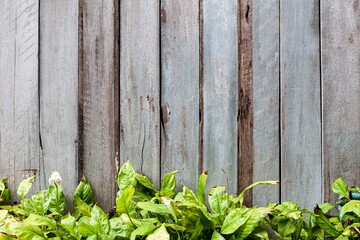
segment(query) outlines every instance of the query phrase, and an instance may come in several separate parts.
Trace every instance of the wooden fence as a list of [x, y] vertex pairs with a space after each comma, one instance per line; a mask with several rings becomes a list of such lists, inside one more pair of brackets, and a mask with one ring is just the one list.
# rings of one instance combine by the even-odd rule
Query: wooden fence
[[63, 178], [66, 195], [70, 196], [82, 175], [86, 176], [93, 186], [99, 204], [107, 208], [113, 207], [116, 188], [115, 179], [119, 166], [128, 159], [138, 171], [147, 175], [159, 186], [161, 175], [177, 169], [180, 182], [195, 188], [198, 173], [211, 167], [208, 187], [226, 183], [230, 192], [237, 192], [253, 181], [280, 179], [281, 185], [258, 187], [247, 198], [248, 203], [265, 204], [271, 201], [297, 201], [304, 207], [311, 208], [318, 202], [335, 199], [330, 190], [331, 182], [341, 176], [350, 184], [359, 184], [360, 128], [360, 0], [335, 1], [315, 0], [181, 0], [0, 0], [0, 176], [6, 176], [13, 191], [23, 176], [38, 174], [37, 188], [44, 188], [53, 169], [57, 169]]

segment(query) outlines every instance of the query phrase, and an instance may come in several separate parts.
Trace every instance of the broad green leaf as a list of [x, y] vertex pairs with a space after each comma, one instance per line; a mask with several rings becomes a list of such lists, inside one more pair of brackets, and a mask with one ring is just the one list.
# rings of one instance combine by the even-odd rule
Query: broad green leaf
[[200, 202], [203, 202], [201, 203], [205, 204], [206, 197], [204, 196], [206, 195], [205, 192], [206, 181], [207, 181], [208, 170], [204, 172], [199, 176], [198, 183], [198, 187], [197, 196]]
[[8, 210], [0, 210], [0, 227], [2, 223], [6, 218], [8, 213]]
[[165, 223], [165, 227], [171, 228], [175, 230], [176, 231], [182, 232], [186, 231], [186, 228], [182, 226], [175, 224], [173, 224]]
[[150, 240], [160, 240], [158, 239], [165, 240], [170, 240], [170, 236], [166, 229], [165, 224], [162, 224], [162, 226], [156, 230], [145, 239]]
[[96, 225], [99, 230], [100, 235], [101, 234], [105, 234], [108, 233], [110, 227], [109, 224], [108, 217], [101, 208], [96, 205], [92, 208], [91, 215], [91, 219], [90, 223], [93, 225]]
[[150, 223], [145, 223], [133, 231], [131, 234], [130, 240], [135, 240], [137, 236], [145, 236], [151, 234], [157, 227], [154, 225]]
[[208, 199], [211, 210], [215, 213], [220, 214], [220, 216], [225, 217], [227, 214], [229, 202], [228, 204], [228, 196], [226, 192], [226, 188], [224, 187], [219, 187], [221, 186], [212, 188], [209, 194], [209, 198]]
[[252, 213], [252, 210], [248, 208], [242, 207], [240, 208], [232, 209], [226, 217], [224, 221], [221, 229], [221, 233], [224, 234], [231, 234], [235, 232], [237, 230], [248, 220]]
[[74, 198], [77, 197], [84, 201], [86, 204], [91, 205], [93, 204], [93, 194], [91, 186], [84, 176], [83, 176], [74, 193]]
[[115, 239], [115, 237], [131, 238], [130, 237], [131, 233], [135, 230], [133, 225], [128, 225], [124, 224], [121, 218], [113, 218], [109, 220], [110, 226], [110, 232], [109, 234], [111, 239]]
[[118, 195], [119, 197], [126, 188], [135, 187], [136, 183], [136, 175], [134, 170], [132, 166], [128, 160], [121, 168], [118, 174], [118, 186], [119, 190]]
[[196, 222], [194, 231], [193, 232], [191, 236], [191, 239], [198, 239], [199, 237], [202, 233], [204, 229], [204, 226], [202, 224], [200, 219], [199, 218]]
[[279, 183], [279, 181], [260, 181], [256, 182], [250, 185], [243, 190], [239, 196], [235, 199], [234, 204], [240, 203], [240, 205], [242, 205], [245, 193], [252, 188], [257, 185], [274, 185]]
[[124, 189], [122, 194], [121, 195], [121, 196], [116, 199], [116, 211], [122, 213], [127, 213], [129, 212], [128, 208], [132, 200], [133, 195], [134, 197], [135, 189], [132, 187]]
[[293, 222], [286, 219], [286, 220], [278, 222], [278, 231], [280, 235], [284, 238], [295, 232], [297, 230], [296, 226]]
[[84, 216], [90, 216], [92, 208], [81, 199], [80, 198], [75, 196], [74, 198], [74, 202], [76, 213], [79, 213]]
[[349, 194], [348, 187], [344, 180], [341, 178], [339, 178], [335, 180], [332, 185], [332, 189], [334, 193], [344, 197], [347, 199], [349, 199]]
[[175, 191], [176, 185], [176, 179], [175, 174], [176, 176], [177, 171], [173, 171], [173, 172], [166, 174], [163, 179], [160, 191], [160, 195], [163, 196], [170, 197], [168, 198], [173, 198], [175, 194], [174, 189]]
[[6, 205], [10, 204], [10, 192], [8, 187], [7, 186], [6, 178], [2, 178], [0, 181], [0, 205]]
[[52, 229], [56, 229], [56, 222], [55, 220], [50, 218], [46, 216], [42, 216], [37, 214], [30, 214], [24, 221], [24, 223], [31, 225], [40, 226], [46, 226]]
[[324, 212], [322, 213], [326, 213], [330, 210], [334, 208], [334, 206], [330, 203], [324, 203], [322, 204], [317, 205], [319, 206], [319, 208]]
[[24, 223], [16, 222], [10, 222], [6, 224], [2, 230], [2, 232], [4, 232], [10, 235], [16, 235], [18, 239], [24, 239], [41, 240], [45, 239], [45, 235], [43, 231], [37, 226]]
[[324, 214], [321, 210], [321, 209], [317, 207], [314, 210], [315, 215], [316, 213], [316, 221], [319, 226], [327, 233], [332, 237], [337, 237], [339, 234], [335, 227], [330, 221]]
[[25, 207], [29, 206], [33, 211], [35, 213], [42, 215], [46, 214], [49, 208], [51, 202], [51, 198], [49, 196], [47, 191], [45, 190], [43, 191], [41, 191], [31, 196], [31, 200], [29, 199], [24, 199], [23, 202]]
[[17, 193], [20, 198], [23, 199], [24, 199], [25, 195], [29, 192], [32, 186], [32, 184], [36, 176], [34, 175], [21, 181], [18, 187]]
[[58, 212], [56, 213], [64, 214], [65, 210], [66, 200], [64, 194], [62, 190], [62, 186], [60, 185], [51, 185], [48, 190], [49, 195], [51, 200], [50, 202], [49, 209], [51, 212]]
[[101, 231], [97, 228], [100, 226], [95, 225], [95, 226], [91, 224], [91, 218], [87, 216], [81, 217], [78, 223], [78, 230], [81, 235], [85, 237], [88, 237], [99, 234], [100, 232]]
[[81, 239], [81, 235], [78, 231], [76, 225], [76, 218], [72, 216], [69, 214], [67, 217], [62, 219], [60, 225], [72, 236], [78, 240]]
[[340, 215], [341, 220], [345, 213], [353, 212], [355, 214], [359, 217], [360, 217], [360, 200], [350, 200], [349, 202], [344, 205], [341, 209], [340, 214]]
[[[252, 234], [259, 225], [262, 220], [265, 219], [265, 215], [266, 215], [272, 212], [272, 209], [270, 208], [258, 207], [257, 208], [253, 208], [251, 215], [247, 221], [240, 227], [239, 234], [237, 237], [241, 239], [245, 239], [251, 234]], [[260, 233], [267, 236], [267, 232], [265, 230], [265, 233], [258, 232], [259, 235]]]
[[148, 178], [146, 176], [138, 174], [137, 172], [135, 176], [138, 183], [146, 188], [151, 190], [155, 192], [159, 192], [158, 191]]
[[225, 238], [219, 233], [215, 230], [214, 231], [212, 235], [211, 240], [225, 240]]
[[157, 204], [150, 202], [138, 202], [137, 205], [139, 208], [150, 212], [156, 213], [162, 215], [167, 215], [171, 214], [170, 210], [166, 205], [162, 204]]

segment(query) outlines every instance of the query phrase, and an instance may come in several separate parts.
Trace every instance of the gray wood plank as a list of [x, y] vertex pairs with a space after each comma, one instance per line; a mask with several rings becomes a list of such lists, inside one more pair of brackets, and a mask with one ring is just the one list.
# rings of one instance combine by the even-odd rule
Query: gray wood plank
[[[269, 180], [280, 180], [280, 175], [279, 169], [280, 161], [280, 150], [279, 146], [280, 142], [279, 127], [279, 77], [280, 79], [279, 69], [279, 0], [261, 0], [259, 1], [253, 1], [253, 93], [254, 128], [253, 133], [254, 154], [253, 181]], [[257, 186], [253, 191], [253, 205], [265, 206], [271, 202], [279, 202], [280, 195], [278, 186]]]
[[[227, 185], [229, 193], [233, 193], [237, 191], [237, 163], [238, 149], [237, 144], [238, 136], [237, 131], [238, 97], [238, 57], [236, 53], [238, 52], [238, 36], [237, 19], [238, 1], [234, 0], [229, 1], [216, 0], [212, 1], [203, 1], [203, 66], [204, 70], [203, 81], [203, 102], [204, 106], [202, 118], [204, 122], [203, 141], [203, 169], [213, 169], [208, 176], [208, 188], [220, 185]], [[228, 184], [226, 180], [228, 177]]]
[[166, 0], [161, 0], [161, 76], [162, 80], [161, 85], [162, 119], [161, 174], [163, 175], [174, 170], [178, 170], [178, 182], [182, 182], [189, 187], [195, 188], [198, 174], [199, 150], [199, 44], [199, 2], [191, 0], [178, 1]]
[[122, 164], [129, 159], [136, 171], [146, 174], [158, 186], [160, 182], [160, 101], [160, 54], [159, 1], [153, 0], [144, 2], [140, 0], [129, 1], [125, 0], [121, 2], [121, 22], [120, 26], [121, 32], [121, 51], [120, 60], [121, 64], [120, 77], [120, 94], [121, 98], [120, 121], [121, 126], [120, 137], [120, 158]]
[[301, 207], [311, 209], [322, 200], [321, 186], [322, 184], [321, 133], [320, 78], [320, 59], [319, 36], [319, 1], [307, 0], [295, 1], [280, 1], [280, 45], [281, 87], [281, 201], [295, 201], [299, 203]]
[[40, 6], [40, 49], [40, 118], [42, 150], [42, 166], [43, 172], [41, 182], [41, 187], [44, 188], [48, 186], [48, 180], [53, 170], [57, 170], [63, 178], [63, 188], [69, 204], [72, 204], [72, 194], [78, 183], [78, 151], [78, 53], [78, 1], [62, 1], [50, 0], [48, 1], [41, 1]]
[[332, 192], [331, 187], [332, 182], [337, 178], [342, 177], [351, 186], [360, 185], [359, 177], [360, 171], [359, 167], [360, 145], [360, 69], [360, 14], [359, 16], [360, 6], [359, 1], [321, 1], [322, 70], [323, 96], [323, 120], [324, 158], [324, 199], [333, 203], [338, 199]]
[[[39, 135], [38, 64], [38, 16], [39, 12], [37, 0], [22, 1], [9, 1], [0, 2], [0, 70], [0, 166], [0, 176], [7, 176], [12, 195], [15, 200], [18, 183], [24, 178], [34, 174], [40, 175], [39, 162], [40, 156]], [[34, 190], [38, 189], [38, 183], [35, 183]]]
[[79, 82], [80, 94], [79, 98], [80, 102], [80, 117], [81, 121], [80, 129], [81, 133], [80, 160], [83, 173], [92, 185], [97, 202], [105, 209], [110, 209], [115, 204], [116, 184], [117, 161], [116, 148], [118, 142], [116, 125], [118, 104], [116, 102], [116, 87], [119, 81], [116, 72], [116, 48], [115, 44], [117, 41], [116, 36], [118, 29], [115, 28], [114, 18], [117, 19], [115, 6], [113, 1], [96, 1], [80, 1], [80, 18], [82, 21], [80, 27], [80, 78]]

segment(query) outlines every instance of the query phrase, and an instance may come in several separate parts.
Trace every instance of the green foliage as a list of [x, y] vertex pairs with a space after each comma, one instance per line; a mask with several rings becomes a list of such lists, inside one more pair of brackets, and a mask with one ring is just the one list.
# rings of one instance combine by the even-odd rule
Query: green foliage
[[277, 184], [277, 181], [266, 181], [254, 183], [248, 187], [238, 196], [234, 196], [228, 193], [225, 187], [221, 186], [214, 187], [206, 194], [207, 171], [199, 175], [198, 188], [196, 194], [184, 185], [181, 192], [176, 193], [176, 170], [164, 176], [159, 190], [147, 177], [136, 173], [128, 161], [122, 167], [119, 172], [117, 181], [119, 190], [116, 195], [116, 206], [111, 214], [105, 212], [94, 203], [91, 186], [84, 176], [74, 192], [74, 213], [66, 213], [65, 199], [62, 188], [60, 175], [56, 172], [51, 176], [49, 188], [41, 191], [29, 197], [25, 197], [30, 190], [34, 177], [29, 178], [22, 181], [17, 191], [21, 201], [18, 205], [10, 206], [10, 198], [5, 179], [0, 180], [0, 240], [5, 239], [103, 239], [107, 240], [124, 239], [134, 240], [139, 239], [211, 239], [218, 240], [251, 239], [321, 239], [325, 237], [331, 239], [358, 239], [360, 235], [360, 201], [352, 198], [351, 192], [358, 188], [349, 189], [343, 179], [337, 179], [333, 185], [333, 191], [342, 196], [340, 217], [327, 214], [334, 206], [329, 203], [320, 204], [311, 212], [301, 208], [294, 202], [273, 203], [266, 207], [250, 207], [243, 205], [244, 196], [248, 190], [260, 184]]

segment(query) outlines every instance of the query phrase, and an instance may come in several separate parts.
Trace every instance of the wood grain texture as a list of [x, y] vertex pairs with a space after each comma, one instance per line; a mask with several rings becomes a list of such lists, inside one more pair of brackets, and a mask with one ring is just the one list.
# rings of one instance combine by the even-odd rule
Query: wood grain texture
[[114, 53], [116, 40], [116, 32], [114, 19], [117, 10], [112, 1], [84, 1], [80, 0], [80, 50], [79, 54], [80, 62], [79, 97], [80, 111], [79, 113], [81, 121], [80, 126], [81, 133], [80, 162], [82, 166], [83, 173], [87, 178], [93, 187], [96, 199], [100, 206], [109, 209], [115, 204], [114, 200], [116, 191], [116, 167], [117, 163], [116, 146], [117, 107], [115, 90], [119, 80], [116, 75], [116, 54]]
[[[280, 158], [279, 111], [279, 77], [280, 79], [279, 67], [279, 0], [261, 0], [259, 1], [253, 1], [253, 112], [254, 121], [253, 134], [254, 154], [253, 181], [272, 180], [280, 180], [279, 163]], [[271, 202], [279, 202], [280, 192], [279, 186], [258, 186], [253, 189], [253, 205], [264, 206]]]
[[358, 166], [360, 153], [360, 80], [360, 2], [357, 0], [352, 1], [337, 1], [331, 3], [327, 1], [321, 1], [321, 9], [322, 63], [323, 105], [323, 127], [324, 149], [324, 200], [334, 203], [338, 197], [331, 192], [331, 185], [334, 180], [341, 177], [351, 186], [360, 185], [359, 177], [360, 171]]
[[281, 201], [297, 201], [302, 208], [311, 209], [322, 200], [321, 186], [322, 182], [321, 135], [320, 74], [319, 21], [319, 1], [306, 0], [304, 1], [280, 1], [280, 45], [281, 85]]
[[68, 204], [72, 204], [72, 195], [78, 183], [78, 105], [78, 37], [78, 1], [62, 1], [50, 0], [48, 1], [41, 1], [40, 6], [41, 11], [40, 16], [40, 97], [40, 128], [42, 147], [42, 166], [43, 172], [41, 182], [41, 187], [44, 188], [49, 185], [48, 180], [53, 170], [57, 170], [63, 178], [63, 187], [65, 195], [68, 200]]
[[[38, 87], [38, 24], [39, 4], [38, 0], [20, 1], [5, 0], [0, 2], [0, 112], [0, 176], [7, 176], [9, 185], [14, 201], [16, 198], [16, 190], [19, 182], [24, 178], [36, 174], [41, 174], [39, 168], [40, 152], [39, 129], [39, 110]], [[38, 180], [34, 187], [34, 192], [38, 187]]]
[[121, 1], [121, 44], [121, 61], [120, 82], [121, 109], [120, 156], [121, 164], [129, 160], [137, 171], [145, 174], [158, 186], [160, 182], [160, 101], [160, 52], [159, 1], [152, 0], [144, 2], [140, 0], [130, 1]]
[[226, 1], [219, 0], [215, 1], [203, 1], [203, 65], [204, 69], [203, 82], [203, 102], [204, 106], [202, 118], [204, 122], [203, 143], [203, 170], [212, 169], [209, 174], [207, 184], [209, 188], [220, 185], [227, 185], [230, 193], [237, 192], [237, 156], [238, 152], [237, 143], [237, 131], [238, 87], [238, 68], [237, 45], [238, 41], [237, 22], [237, 0]]
[[[238, 193], [243, 190], [253, 182], [253, 99], [252, 50], [253, 43], [252, 38], [252, 10], [253, 12], [252, 0], [248, 0], [244, 1], [240, 1], [238, 17], [239, 39], [239, 49], [238, 53], [239, 63], [239, 99], [238, 122], [238, 142], [239, 146], [238, 157]], [[249, 206], [253, 203], [252, 188], [245, 197], [244, 204]]]
[[161, 93], [162, 110], [161, 169], [162, 175], [174, 170], [178, 170], [178, 183], [182, 182], [189, 187], [195, 188], [198, 174], [199, 146], [198, 142], [199, 136], [199, 68], [199, 5], [198, 1], [186, 0], [182, 1], [162, 0], [161, 5]]

